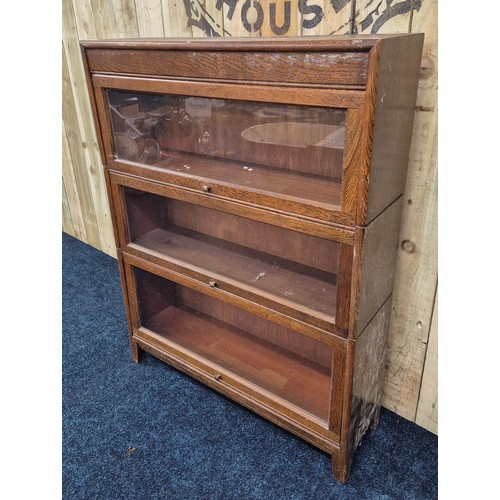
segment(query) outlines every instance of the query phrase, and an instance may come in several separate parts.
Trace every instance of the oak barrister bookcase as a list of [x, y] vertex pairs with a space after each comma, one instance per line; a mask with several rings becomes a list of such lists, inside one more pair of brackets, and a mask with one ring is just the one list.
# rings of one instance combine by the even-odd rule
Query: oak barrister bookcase
[[423, 38], [423, 34], [273, 39], [148, 39], [82, 42], [82, 52], [106, 178], [133, 357], [137, 363], [145, 350], [331, 454], [334, 478], [346, 482], [354, 451], [369, 426], [377, 426], [399, 232]]

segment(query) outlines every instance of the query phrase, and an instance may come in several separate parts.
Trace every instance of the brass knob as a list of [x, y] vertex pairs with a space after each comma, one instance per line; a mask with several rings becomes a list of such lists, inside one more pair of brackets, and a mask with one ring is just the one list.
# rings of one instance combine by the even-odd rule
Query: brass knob
[[210, 280], [212, 281], [209, 281], [209, 285], [211, 288], [215, 288], [217, 284], [216, 283], [214, 280]]
[[214, 378], [216, 381], [220, 381], [221, 380], [221, 376], [220, 374], [216, 374], [215, 376], [214, 374]]
[[210, 187], [206, 185], [203, 185], [202, 188], [203, 192], [208, 193], [210, 191]]

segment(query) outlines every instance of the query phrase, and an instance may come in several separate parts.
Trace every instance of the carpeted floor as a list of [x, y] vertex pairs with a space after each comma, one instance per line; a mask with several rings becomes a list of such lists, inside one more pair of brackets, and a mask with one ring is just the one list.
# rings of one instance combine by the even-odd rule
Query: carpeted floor
[[85, 499], [294, 499], [437, 499], [437, 437], [412, 423], [383, 408], [378, 430], [367, 434], [355, 457], [352, 474], [347, 485], [343, 486], [332, 480], [330, 457], [326, 454], [149, 355], [138, 366], [131, 361], [125, 316], [117, 265], [114, 259], [63, 233], [63, 498], [68, 500]]

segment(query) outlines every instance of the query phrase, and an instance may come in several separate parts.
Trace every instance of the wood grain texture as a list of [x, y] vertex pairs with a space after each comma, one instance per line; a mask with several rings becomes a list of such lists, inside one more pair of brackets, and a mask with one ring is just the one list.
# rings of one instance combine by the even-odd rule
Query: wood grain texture
[[382, 393], [382, 382], [384, 375], [384, 367], [387, 351], [387, 341], [391, 308], [391, 297], [389, 297], [375, 315], [363, 332], [355, 342], [355, 357], [351, 409], [351, 423], [349, 435], [349, 445], [352, 453], [359, 445], [364, 434], [372, 423], [376, 425], [379, 416]]
[[[182, 260], [166, 254], [164, 248], [149, 244], [151, 238], [138, 240], [137, 244], [129, 245], [126, 249], [127, 253], [145, 259], [196, 280], [205, 286], [213, 282], [213, 287], [276, 311], [330, 332], [338, 334], [338, 330], [332, 327], [333, 316], [324, 313], [310, 307], [311, 285], [316, 293], [324, 296], [323, 305], [332, 315], [335, 302], [335, 279], [325, 282], [318, 286], [318, 281], [312, 282], [311, 278], [284, 273], [274, 270], [267, 272], [261, 270], [269, 268], [262, 265], [254, 264], [255, 269], [250, 268], [247, 273], [239, 272], [234, 272], [235, 263], [231, 262], [227, 265], [228, 271], [222, 271], [218, 269], [203, 269], [203, 262], [193, 262], [189, 257]], [[289, 293], [298, 290], [291, 301], [287, 296], [283, 297], [283, 285]], [[265, 277], [256, 282], [255, 277], [265, 273]], [[281, 274], [285, 274], [284, 281], [279, 281]], [[301, 290], [299, 286], [303, 281], [305, 289]], [[266, 283], [260, 286], [256, 283]], [[292, 284], [295, 277], [295, 286]]]
[[63, 120], [65, 124], [68, 147], [71, 159], [71, 165], [67, 165], [67, 168], [72, 168], [75, 181], [74, 183], [76, 191], [78, 192], [79, 208], [82, 214], [82, 220], [85, 227], [85, 233], [86, 241], [93, 246], [102, 249], [97, 220], [95, 207], [92, 194], [86, 160], [82, 144], [82, 140], [79, 126], [80, 122], [74, 100], [73, 95], [69, 71], [65, 54], [63, 49]]
[[[105, 185], [101, 164], [100, 153], [92, 116], [92, 112], [88, 94], [86, 80], [82, 62], [78, 36], [78, 28], [75, 15], [70, 2], [63, 2], [63, 18], [65, 22], [63, 33], [63, 118], [67, 136], [71, 138], [71, 155], [78, 155], [79, 161], [79, 169], [76, 175], [77, 185], [82, 192], [79, 203], [89, 203], [88, 214], [95, 220], [96, 230], [95, 242], [97, 247], [110, 255], [115, 256], [115, 245], [113, 236]], [[74, 149], [77, 145], [79, 140], [78, 149]]]
[[[243, 203], [250, 203], [264, 207], [270, 207], [277, 210], [298, 215], [310, 220], [317, 220], [344, 225], [352, 225], [353, 216], [337, 212], [338, 207], [335, 203], [337, 190], [335, 184], [320, 182], [312, 182], [308, 189], [304, 189], [304, 195], [297, 197], [292, 196], [291, 188], [296, 190], [300, 188], [300, 182], [305, 183], [304, 179], [299, 176], [292, 185], [288, 177], [289, 186], [278, 184], [285, 175], [274, 175], [267, 178], [275, 181], [276, 191], [262, 190], [253, 186], [245, 190], [237, 185], [228, 182], [235, 175], [230, 175], [226, 181], [219, 180], [224, 169], [215, 170], [205, 177], [197, 175], [190, 177], [184, 176], [186, 161], [181, 160], [175, 168], [147, 167], [130, 164], [121, 161], [109, 160], [110, 168], [133, 176], [144, 177], [147, 173], [147, 178], [171, 185], [191, 189], [199, 193], [203, 192], [203, 186], [208, 186], [209, 190], [204, 196], [217, 199], [228, 198]], [[194, 164], [190, 159], [189, 165], [194, 172]], [[321, 193], [330, 198], [318, 199]], [[312, 185], [319, 188], [315, 192], [311, 190]], [[215, 163], [212, 159], [208, 164]], [[286, 189], [287, 193], [279, 192]], [[266, 187], [274, 185], [267, 183]], [[312, 194], [311, 199], [306, 195]]]
[[115, 38], [138, 37], [139, 35], [136, 12], [135, 4], [134, 0], [91, 0], [97, 36], [100, 38], [114, 37]]
[[350, 35], [323, 36], [295, 37], [280, 37], [278, 45], [276, 37], [229, 37], [221, 38], [217, 37], [197, 38], [182, 37], [176, 36], [165, 38], [100, 38], [96, 40], [81, 40], [81, 44], [86, 48], [97, 48], [153, 50], [206, 51], [218, 50], [228, 52], [270, 52], [274, 53], [313, 52], [368, 52], [382, 39], [395, 38], [401, 36], [397, 34], [383, 33], [385, 34], [362, 35], [354, 37]]
[[152, 261], [151, 259], [147, 260], [137, 257], [131, 253], [124, 252], [124, 262], [144, 270], [211, 297], [244, 310], [267, 320], [283, 326], [338, 349], [343, 349], [346, 340], [342, 337], [342, 332], [335, 332], [333, 327], [331, 333], [314, 326], [297, 320], [277, 311], [266, 308], [237, 296], [224, 290], [209, 286], [209, 283], [202, 283], [183, 274], [180, 274]]
[[[94, 13], [91, 0], [79, 0], [76, 6], [71, 2], [68, 2], [65, 8], [70, 9], [72, 5], [75, 17], [79, 39], [94, 39], [98, 38], [94, 17]], [[65, 22], [65, 29], [67, 29]]]
[[416, 416], [437, 281], [437, 90], [437, 2], [424, 2], [421, 9], [413, 15], [412, 31], [419, 32], [425, 31], [423, 58], [425, 67], [421, 72], [417, 100], [412, 143], [410, 153], [399, 251], [394, 289], [393, 311], [389, 341], [388, 367], [384, 387], [383, 405], [412, 421]]
[[342, 182], [341, 210], [352, 215], [356, 214], [358, 198], [358, 188], [364, 187], [360, 182], [360, 165], [363, 165], [364, 158], [363, 157], [363, 137], [368, 127], [363, 123], [364, 110], [359, 110], [349, 109], [347, 113], [346, 126], [346, 135], [344, 151]]
[[269, 342], [265, 341], [254, 335], [249, 335], [246, 331], [227, 323], [227, 313], [222, 314], [223, 320], [214, 321], [213, 315], [190, 313], [182, 301], [180, 307], [174, 306], [168, 307], [153, 319], [145, 322], [145, 326], [155, 332], [162, 334], [166, 339], [203, 358], [274, 394], [326, 422], [329, 409], [329, 385], [330, 375], [329, 370], [315, 363], [309, 362], [291, 354]]
[[73, 226], [73, 224], [69, 208], [65, 186], [63, 179], [62, 186], [62, 231], [75, 237]]
[[[260, 85], [242, 84], [237, 86], [230, 83], [217, 83], [201, 81], [189, 81], [189, 96], [196, 96], [229, 99], [251, 100], [261, 102], [265, 102], [304, 105], [359, 108], [363, 106], [364, 98], [363, 91], [357, 90], [323, 89], [301, 88], [299, 92], [294, 87], [282, 87], [267, 85]], [[184, 81], [172, 80], [97, 74], [92, 77], [95, 85], [103, 88], [108, 87], [125, 90], [134, 90], [152, 92], [162, 92], [181, 95], [186, 95], [186, 85]]]
[[438, 297], [436, 291], [436, 298], [434, 302], [434, 306], [426, 354], [425, 363], [420, 392], [416, 418], [415, 423], [438, 435], [438, 338]]
[[163, 21], [161, 0], [135, 0], [136, 13], [138, 29], [138, 37], [163, 37], [164, 35]]
[[364, 329], [392, 293], [394, 280], [395, 266], [399, 245], [399, 233], [403, 200], [402, 196], [393, 203], [360, 233], [357, 233], [357, 237], [364, 237], [360, 270], [359, 295], [358, 299], [352, 298], [356, 305], [351, 313], [356, 316], [355, 323], [351, 332], [355, 337], [359, 336]]
[[215, 378], [220, 372], [220, 368], [172, 343], [166, 343], [165, 339], [144, 328], [134, 330], [134, 337], [143, 349], [174, 367], [184, 372], [215, 390], [224, 394], [274, 423], [294, 433], [305, 440], [328, 453], [338, 448], [339, 436], [332, 431], [325, 429], [323, 422], [302, 411], [297, 407], [292, 408], [273, 396], [269, 392], [265, 392], [234, 375], [225, 375], [223, 383]]
[[[260, 82], [301, 83], [311, 85], [316, 84], [332, 86], [339, 85], [363, 85], [366, 79], [367, 56], [363, 53], [322, 53], [280, 54], [252, 52], [232, 53], [224, 52], [188, 51], [168, 52], [160, 50], [118, 50], [107, 48], [94, 48], [86, 50], [91, 72], [100, 73], [119, 73], [143, 75], [207, 80], [211, 79]], [[212, 71], [217, 66], [217, 75]]]
[[79, 198], [77, 182], [73, 169], [74, 164], [71, 157], [70, 147], [68, 143], [65, 126], [63, 121], [62, 126], [62, 178], [64, 190], [66, 196], [65, 200], [71, 221], [71, 230], [69, 234], [83, 241], [87, 242], [87, 238], [85, 224], [81, 210], [82, 205]]
[[227, 200], [222, 200], [202, 193], [154, 182], [144, 179], [123, 175], [117, 172], [110, 171], [112, 181], [122, 185], [144, 190], [164, 196], [215, 209], [224, 212], [229, 212], [240, 216], [312, 235], [350, 245], [354, 244], [354, 234], [352, 230], [337, 226], [322, 224], [304, 219], [300, 219], [284, 212], [272, 212], [247, 204], [237, 203]]
[[418, 74], [421, 59], [422, 35], [415, 35], [415, 37], [407, 37], [396, 43], [394, 38], [380, 41], [375, 103], [376, 109], [373, 127], [369, 179], [369, 191], [366, 218], [367, 224], [404, 192], [405, 186], [417, 88]]
[[[357, 142], [356, 162], [351, 166], [351, 170], [357, 165], [356, 183], [355, 188], [357, 192], [356, 199], [356, 225], [363, 226], [366, 222], [366, 209], [368, 202], [368, 190], [372, 149], [372, 144], [376, 104], [376, 91], [378, 83], [378, 74], [377, 69], [379, 64], [380, 54], [380, 44], [376, 44], [369, 53], [368, 68], [368, 75], [365, 93], [365, 104], [362, 112], [362, 116], [358, 118], [362, 123], [360, 136]], [[350, 182], [348, 188], [352, 191], [354, 184]]]
[[162, 5], [161, 13], [163, 18], [164, 36], [167, 37], [193, 37], [192, 30], [186, 10], [184, 7], [184, 0], [161, 0], [161, 7]]

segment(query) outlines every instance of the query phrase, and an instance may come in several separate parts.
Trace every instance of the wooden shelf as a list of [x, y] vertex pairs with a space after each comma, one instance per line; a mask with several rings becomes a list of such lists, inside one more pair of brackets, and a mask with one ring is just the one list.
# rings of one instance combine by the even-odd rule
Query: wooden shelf
[[211, 180], [220, 181], [247, 189], [253, 189], [258, 191], [280, 195], [302, 201], [321, 203], [336, 211], [340, 205], [342, 186], [340, 180], [306, 173], [301, 173], [259, 165], [222, 159], [214, 159], [192, 154], [177, 152], [172, 153], [172, 157], [153, 163], [154, 166], [170, 171], [200, 178], [204, 180]]
[[169, 260], [173, 260], [193, 266], [209, 276], [216, 274], [238, 282], [242, 288], [252, 291], [257, 294], [270, 294], [272, 299], [284, 305], [294, 307], [321, 318], [322, 320], [334, 322], [337, 290], [335, 275], [253, 250], [192, 231], [171, 227], [167, 229], [156, 229], [147, 233], [133, 243], [160, 254]]
[[199, 312], [186, 308], [170, 306], [146, 322], [144, 326], [172, 342], [237, 375], [327, 422], [330, 401], [331, 369], [320, 365], [275, 345]]

